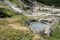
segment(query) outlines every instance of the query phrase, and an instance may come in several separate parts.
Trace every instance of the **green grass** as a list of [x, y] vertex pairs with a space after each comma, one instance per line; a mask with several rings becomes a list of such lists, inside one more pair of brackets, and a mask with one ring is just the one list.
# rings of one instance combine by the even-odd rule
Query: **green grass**
[[5, 30], [0, 28], [0, 40], [32, 40], [33, 36], [34, 36], [32, 32], [28, 31], [21, 31], [10, 28], [9, 28]]
[[0, 20], [0, 26], [7, 26], [8, 25], [8, 21], [4, 20]]
[[[5, 18], [1, 18], [0, 21], [0, 40], [32, 40], [33, 36], [34, 36], [32, 32], [30, 31], [22, 31], [10, 28], [7, 28], [9, 23], [7, 20], [2, 20]], [[16, 13], [12, 11], [4, 8], [0, 8], [0, 11], [3, 12], [3, 13], [8, 15], [11, 16], [11, 19], [20, 19], [15, 23], [19, 22], [17, 23], [21, 23], [20, 24], [25, 26], [25, 21], [30, 17], [25, 16], [21, 14], [14, 14]], [[9, 17], [8, 16], [8, 18], [9, 18]]]

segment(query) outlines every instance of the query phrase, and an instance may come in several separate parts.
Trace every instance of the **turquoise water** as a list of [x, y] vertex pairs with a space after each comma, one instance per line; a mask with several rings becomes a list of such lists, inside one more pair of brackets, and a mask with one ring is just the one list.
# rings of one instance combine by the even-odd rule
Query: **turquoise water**
[[44, 30], [46, 28], [45, 24], [44, 24], [37, 22], [31, 22], [30, 24], [30, 28], [33, 30], [39, 31], [40, 30]]

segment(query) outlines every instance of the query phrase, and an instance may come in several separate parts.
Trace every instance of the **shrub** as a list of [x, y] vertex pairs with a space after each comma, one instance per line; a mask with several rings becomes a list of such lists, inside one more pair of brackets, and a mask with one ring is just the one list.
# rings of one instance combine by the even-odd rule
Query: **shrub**
[[6, 17], [10, 17], [15, 14], [14, 12], [8, 9], [2, 8], [0, 8], [0, 17], [3, 17], [1, 18]]

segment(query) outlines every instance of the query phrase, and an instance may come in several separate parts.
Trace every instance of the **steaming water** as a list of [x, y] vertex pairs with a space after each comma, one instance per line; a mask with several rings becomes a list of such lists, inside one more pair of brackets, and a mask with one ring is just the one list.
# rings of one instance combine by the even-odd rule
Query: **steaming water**
[[46, 25], [38, 22], [31, 22], [29, 28], [30, 26], [31, 30], [41, 31], [46, 29], [48, 27]]
[[15, 5], [13, 4], [9, 1], [5, 1], [6, 5], [7, 4], [13, 9], [17, 12], [22, 13], [24, 11], [22, 10]]

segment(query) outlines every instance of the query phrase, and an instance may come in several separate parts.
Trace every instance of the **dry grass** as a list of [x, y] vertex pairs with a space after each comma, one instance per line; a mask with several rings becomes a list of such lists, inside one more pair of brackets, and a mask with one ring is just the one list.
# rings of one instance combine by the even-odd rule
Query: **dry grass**
[[10, 26], [15, 29], [25, 31], [30, 30], [26, 27], [21, 27], [20, 25], [12, 24], [7, 25]]

